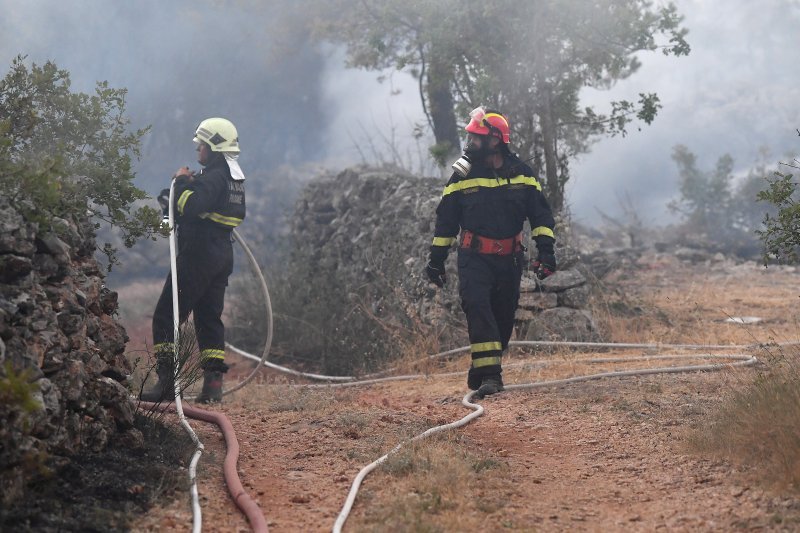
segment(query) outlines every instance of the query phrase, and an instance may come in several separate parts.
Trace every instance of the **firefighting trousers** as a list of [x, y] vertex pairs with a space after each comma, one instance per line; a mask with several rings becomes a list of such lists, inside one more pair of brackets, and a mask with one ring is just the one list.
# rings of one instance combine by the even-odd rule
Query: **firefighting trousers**
[[[193, 312], [195, 332], [203, 366], [207, 368], [224, 367], [224, 325], [221, 318], [224, 306], [224, 298], [229, 276], [233, 268], [233, 251], [229, 234], [221, 233], [180, 251], [177, 257], [177, 279], [178, 285], [179, 319], [182, 325]], [[152, 330], [155, 351], [167, 350], [171, 351], [174, 338], [172, 294], [172, 279], [168, 274], [153, 315]]]
[[501, 373], [501, 354], [507, 347], [513, 331], [514, 317], [519, 302], [523, 255], [519, 253], [504, 256], [481, 254], [471, 251], [459, 250], [458, 260], [459, 280], [459, 291], [462, 307], [467, 319], [472, 361], [470, 375], [477, 377]]

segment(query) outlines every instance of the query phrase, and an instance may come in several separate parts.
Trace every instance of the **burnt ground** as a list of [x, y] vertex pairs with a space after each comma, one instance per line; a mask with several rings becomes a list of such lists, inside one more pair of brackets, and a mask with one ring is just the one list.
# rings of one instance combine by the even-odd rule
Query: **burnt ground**
[[51, 456], [41, 474], [29, 481], [23, 497], [11, 507], [0, 509], [0, 531], [21, 531], [54, 532], [70, 531], [93, 532], [129, 531], [137, 518], [156, 504], [163, 505], [180, 494], [184, 494], [188, 483], [185, 465], [193, 447], [188, 436], [151, 418], [139, 415], [136, 420], [136, 426], [144, 435], [144, 446], [139, 449], [131, 449], [120, 442], [113, 443], [102, 453], [84, 453], [69, 457]]

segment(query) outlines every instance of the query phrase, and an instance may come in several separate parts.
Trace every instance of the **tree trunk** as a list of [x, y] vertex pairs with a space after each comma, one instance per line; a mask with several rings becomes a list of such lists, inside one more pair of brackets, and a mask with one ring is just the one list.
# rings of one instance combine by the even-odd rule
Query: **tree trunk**
[[441, 167], [446, 167], [459, 157], [461, 151], [459, 137], [454, 108], [454, 101], [451, 89], [453, 76], [453, 70], [450, 63], [434, 49], [429, 56], [426, 90], [428, 103], [428, 109], [432, 122], [436, 145], [431, 149], [431, 153]]
[[546, 177], [544, 188], [545, 195], [554, 213], [560, 213], [564, 204], [564, 188], [558, 177], [558, 161], [556, 147], [557, 139], [556, 122], [553, 112], [551, 101], [551, 91], [548, 86], [542, 92], [540, 113]]

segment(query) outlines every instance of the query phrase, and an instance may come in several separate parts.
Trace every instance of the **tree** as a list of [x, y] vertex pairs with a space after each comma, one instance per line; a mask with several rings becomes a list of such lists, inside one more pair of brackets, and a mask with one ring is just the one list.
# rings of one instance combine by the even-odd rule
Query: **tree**
[[511, 118], [515, 146], [524, 154], [532, 155], [534, 171], [542, 177], [548, 198], [556, 210], [562, 209], [571, 156], [586, 151], [593, 140], [602, 135], [626, 135], [626, 126], [636, 118], [650, 124], [661, 105], [655, 93], [640, 94], [638, 102], [624, 101], [611, 102], [607, 114], [580, 105], [580, 91], [587, 87], [605, 89], [636, 72], [640, 65], [638, 53], [660, 49], [664, 54], [685, 55], [691, 51], [674, 4], [656, 8], [650, 0], [532, 0], [524, 3], [509, 0], [460, 1], [340, 0], [322, 2], [315, 23], [318, 35], [346, 45], [350, 66], [372, 69], [407, 68], [419, 79], [420, 97], [436, 141], [430, 152], [443, 166], [460, 146], [456, 116], [465, 117], [470, 109], [482, 104], [502, 110]]
[[[98, 82], [94, 96], [71, 92], [69, 74], [51, 62], [27, 67], [21, 55], [12, 62], [10, 70], [0, 82], [0, 193], [12, 201], [27, 219], [38, 223], [40, 227], [58, 232], [57, 218], [83, 219], [88, 212], [95, 220], [95, 229], [102, 220], [122, 230], [125, 245], [129, 247], [140, 237], [151, 236], [160, 231], [160, 212], [148, 206], [131, 211], [134, 202], [148, 197], [132, 184], [131, 156], [139, 156], [139, 143], [146, 130], [127, 131], [128, 121], [124, 114], [126, 90], [110, 88], [106, 82]], [[107, 246], [105, 250], [109, 257], [109, 269], [113, 261], [113, 249]]]
[[472, 43], [461, 37], [470, 31], [463, 25], [470, 22], [464, 10], [465, 2], [457, 0], [439, 0], [435, 2], [420, 0], [336, 0], [330, 1], [320, 0], [312, 11], [317, 14], [310, 22], [319, 38], [347, 45], [348, 66], [376, 70], [394, 68], [401, 70], [407, 67], [419, 81], [420, 99], [436, 143], [431, 149], [432, 154], [441, 165], [460, 151], [460, 135], [455, 114], [457, 93], [455, 89], [456, 64], [471, 56]]
[[769, 171], [763, 162], [759, 162], [744, 176], [737, 178], [734, 174], [734, 159], [728, 154], [719, 157], [713, 171], [698, 170], [695, 154], [682, 144], [674, 147], [672, 157], [678, 168], [680, 197], [667, 205], [672, 211], [681, 215], [684, 229], [690, 234], [695, 242], [700, 241], [709, 248], [748, 257], [759, 254], [756, 235], [761, 231], [763, 217], [773, 215], [767, 207], [757, 202], [759, 192]]
[[580, 93], [584, 88], [607, 89], [636, 72], [640, 66], [639, 52], [661, 49], [664, 54], [679, 56], [689, 54], [690, 48], [684, 37], [688, 31], [680, 27], [681, 19], [672, 3], [656, 9], [650, 1], [624, 0], [604, 0], [593, 2], [578, 0], [540, 0], [525, 3], [497, 2], [495, 10], [484, 9], [483, 13], [501, 29], [500, 35], [513, 37], [499, 40], [495, 33], [484, 33], [488, 40], [480, 46], [476, 72], [462, 76], [466, 84], [471, 78], [477, 82], [466, 107], [487, 103], [507, 112], [513, 121], [515, 142], [521, 153], [532, 155], [534, 171], [543, 178], [545, 193], [556, 210], [563, 208], [565, 186], [569, 179], [569, 162], [572, 157], [588, 150], [592, 142], [603, 135], [627, 135], [626, 127], [634, 118], [650, 124], [661, 107], [656, 93], [640, 94], [637, 103], [625, 100], [610, 102], [610, 111], [601, 114], [591, 107], [580, 107]]
[[[764, 218], [764, 229], [757, 232], [764, 245], [763, 259], [765, 266], [771, 258], [796, 263], [800, 258], [800, 205], [799, 196], [793, 174], [776, 171], [768, 181], [768, 187], [758, 193], [758, 199], [770, 203], [776, 208], [778, 212], [768, 213]], [[784, 165], [791, 168], [800, 169], [800, 163], [796, 158], [793, 162]]]
[[768, 149], [765, 147], [760, 150], [759, 157], [755, 164], [740, 181], [736, 187], [731, 202], [731, 209], [734, 218], [733, 225], [742, 228], [752, 235], [756, 235], [765, 228], [764, 221], [766, 216], [775, 217], [778, 211], [776, 207], [760, 200], [759, 195], [775, 173], [777, 169], [773, 163]]
[[696, 165], [696, 156], [683, 145], [679, 145], [673, 148], [672, 158], [678, 167], [680, 183], [680, 199], [669, 203], [670, 210], [681, 214], [689, 226], [697, 228], [697, 231], [705, 231], [716, 226], [730, 227], [733, 214], [729, 208], [731, 204], [732, 194], [731, 188], [733, 165], [733, 159], [728, 153], [718, 159], [715, 169], [711, 172], [704, 172], [699, 170]]

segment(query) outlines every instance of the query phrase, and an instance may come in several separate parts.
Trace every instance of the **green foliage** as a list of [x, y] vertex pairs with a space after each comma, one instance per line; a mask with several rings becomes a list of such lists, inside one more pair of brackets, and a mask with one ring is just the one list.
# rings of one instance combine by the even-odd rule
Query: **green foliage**
[[777, 213], [764, 216], [764, 229], [757, 232], [764, 244], [764, 253], [763, 260], [766, 265], [771, 257], [794, 263], [798, 262], [798, 248], [800, 244], [800, 205], [797, 200], [797, 185], [792, 174], [775, 172], [774, 177], [768, 180], [768, 188], [758, 193], [758, 200], [769, 202], [777, 208]]
[[[681, 19], [673, 5], [658, 9], [648, 2], [620, 0], [605, 0], [597, 2], [542, 0], [522, 3], [493, 2], [493, 9], [486, 9], [488, 26], [500, 31], [484, 32], [485, 40], [477, 49], [471, 72], [460, 73], [456, 80], [457, 87], [469, 87], [472, 78], [485, 80], [470, 91], [461, 112], [476, 104], [485, 103], [502, 110], [510, 116], [513, 132], [512, 141], [521, 153], [534, 156], [534, 171], [545, 175], [545, 192], [554, 208], [559, 210], [563, 204], [565, 186], [569, 179], [569, 160], [577, 154], [588, 151], [593, 141], [602, 136], [626, 135], [629, 124], [636, 119], [650, 125], [661, 106], [655, 93], [641, 93], [637, 101], [622, 100], [609, 102], [609, 111], [580, 106], [580, 93], [586, 88], [605, 90], [639, 70], [641, 52], [660, 50], [665, 54], [679, 56], [689, 54], [690, 48], [685, 40], [686, 30], [680, 27]], [[497, 33], [514, 37], [506, 40], [496, 39]]]
[[[482, 104], [498, 109], [510, 116], [513, 144], [522, 154], [534, 156], [534, 171], [547, 174], [544, 183], [549, 200], [557, 210], [563, 205], [564, 187], [569, 178], [568, 158], [587, 150], [592, 140], [602, 135], [626, 135], [628, 125], [635, 119], [650, 125], [661, 106], [655, 93], [641, 93], [637, 101], [611, 101], [608, 113], [580, 106], [580, 93], [584, 88], [605, 89], [637, 72], [640, 52], [661, 50], [665, 55], [684, 56], [691, 51], [675, 5], [654, 6], [652, 2], [639, 0], [534, 0], [521, 3], [513, 0], [411, 2], [404, 0], [368, 0], [354, 4], [348, 0], [323, 1], [312, 11], [317, 13], [313, 28], [319, 36], [347, 45], [349, 65], [366, 69], [405, 68], [419, 76], [421, 99], [438, 145], [460, 146], [455, 117], [466, 117], [470, 109]], [[450, 98], [442, 97], [441, 87], [449, 88]], [[431, 152], [434, 157], [442, 157], [438, 149]]]
[[11, 200], [27, 219], [47, 228], [52, 227], [54, 217], [81, 220], [88, 212], [96, 221], [104, 221], [121, 229], [125, 245], [129, 247], [139, 238], [160, 232], [160, 214], [155, 208], [143, 207], [131, 212], [133, 202], [148, 197], [132, 184], [131, 156], [139, 157], [139, 141], [147, 130], [128, 131], [129, 120], [124, 116], [126, 89], [111, 89], [106, 82], [98, 82], [94, 95], [71, 92], [68, 71], [58, 69], [53, 62], [27, 67], [21, 55], [12, 62], [10, 70], [0, 82], [0, 193]]

